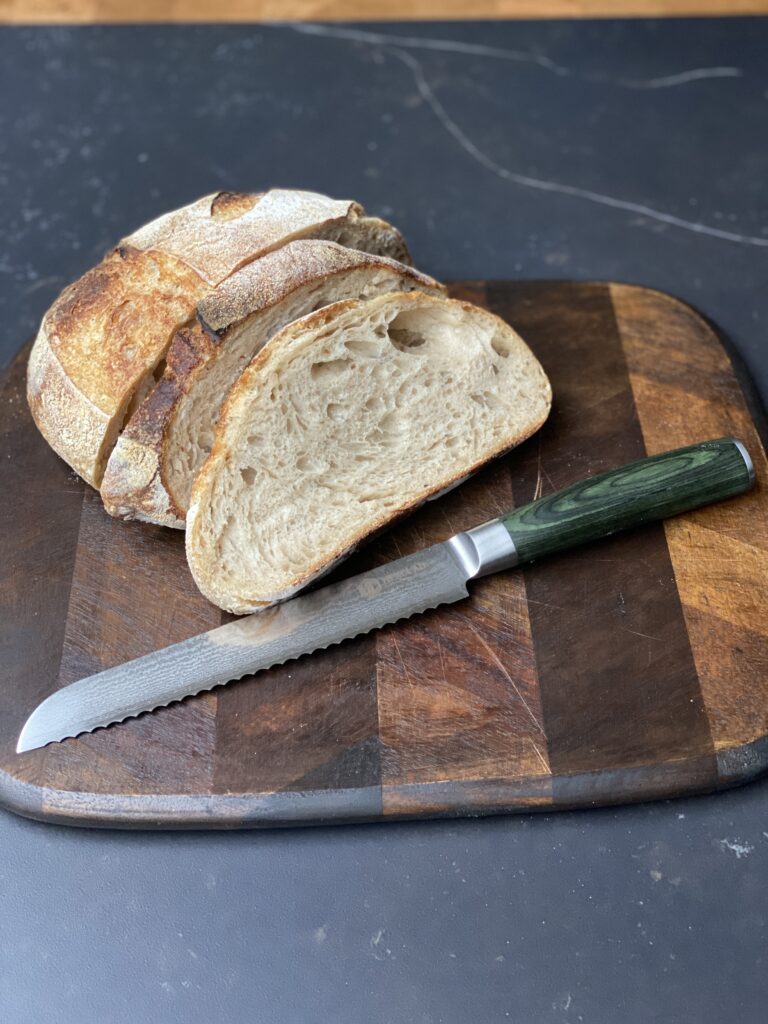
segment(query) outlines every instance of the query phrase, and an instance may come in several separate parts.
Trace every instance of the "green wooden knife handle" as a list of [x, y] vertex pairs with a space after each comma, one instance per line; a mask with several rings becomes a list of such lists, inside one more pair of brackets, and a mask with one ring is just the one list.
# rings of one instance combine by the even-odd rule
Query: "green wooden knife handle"
[[676, 515], [744, 492], [754, 484], [754, 469], [748, 453], [742, 443], [732, 438], [721, 438], [649, 457], [581, 481], [499, 518], [514, 544], [518, 564], [595, 540], [634, 526]]
[[581, 481], [501, 517], [450, 538], [447, 543], [469, 578], [475, 578], [602, 538], [631, 527], [662, 519], [737, 495], [751, 488], [755, 477], [752, 461], [743, 444], [732, 438], [721, 438], [649, 457]]

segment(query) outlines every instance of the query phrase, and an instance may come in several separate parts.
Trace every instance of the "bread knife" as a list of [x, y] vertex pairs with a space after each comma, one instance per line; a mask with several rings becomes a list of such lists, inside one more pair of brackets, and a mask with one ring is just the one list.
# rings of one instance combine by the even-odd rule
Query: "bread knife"
[[745, 492], [754, 484], [754, 467], [744, 444], [732, 438], [721, 438], [649, 457], [581, 481], [428, 548], [128, 662], [62, 687], [37, 706], [24, 724], [16, 746], [19, 753], [118, 722], [299, 657], [442, 605], [467, 599], [470, 580], [534, 561], [541, 557], [605, 537], [624, 529], [672, 516]]

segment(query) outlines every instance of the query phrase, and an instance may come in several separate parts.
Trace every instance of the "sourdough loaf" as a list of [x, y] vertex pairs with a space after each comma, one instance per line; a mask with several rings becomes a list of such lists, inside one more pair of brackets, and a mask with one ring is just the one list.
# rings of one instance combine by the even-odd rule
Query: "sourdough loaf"
[[88, 482], [98, 487], [108, 457], [121, 430], [150, 388], [175, 332], [192, 320], [197, 304], [231, 274], [254, 259], [297, 237], [318, 237], [408, 260], [407, 250], [398, 232], [384, 221], [366, 217], [357, 202], [335, 200], [314, 193], [275, 189], [263, 194], [216, 193], [160, 218], [126, 238], [97, 265], [64, 291], [44, 317], [29, 359], [27, 394], [34, 421], [53, 448]]
[[549, 383], [541, 367], [521, 338], [500, 318], [466, 303], [415, 292], [387, 294], [367, 301], [343, 300], [294, 322], [275, 335], [239, 377], [223, 407], [211, 452], [194, 483], [187, 519], [186, 547], [190, 568], [200, 589], [212, 602], [232, 612], [249, 613], [289, 597], [342, 558], [369, 535], [436, 494], [456, 484], [487, 461], [524, 440], [545, 421], [552, 400]]
[[165, 371], [122, 432], [108, 462], [100, 490], [106, 508], [114, 516], [183, 528], [194, 476], [210, 450], [220, 407], [235, 380], [264, 343], [285, 325], [321, 307], [345, 298], [368, 298], [385, 292], [418, 290], [439, 294], [445, 289], [434, 280], [388, 258], [359, 252], [328, 241], [300, 240], [289, 243], [240, 269], [199, 303], [196, 323], [178, 332], [169, 349]]

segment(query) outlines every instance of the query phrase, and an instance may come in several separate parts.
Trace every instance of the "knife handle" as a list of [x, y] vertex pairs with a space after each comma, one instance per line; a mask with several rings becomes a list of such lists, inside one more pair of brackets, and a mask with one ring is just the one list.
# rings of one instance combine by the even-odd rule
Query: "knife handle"
[[464, 564], [469, 565], [468, 557], [471, 548], [474, 560], [472, 575], [479, 576], [599, 539], [628, 528], [679, 514], [747, 491], [754, 483], [754, 466], [742, 442], [731, 438], [720, 438], [652, 456], [580, 481], [455, 538], [457, 551], [463, 547]]

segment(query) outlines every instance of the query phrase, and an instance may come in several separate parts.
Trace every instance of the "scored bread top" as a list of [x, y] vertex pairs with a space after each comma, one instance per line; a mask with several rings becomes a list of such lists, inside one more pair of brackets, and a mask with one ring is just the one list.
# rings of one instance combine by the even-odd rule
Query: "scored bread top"
[[[258, 310], [277, 304], [290, 293], [306, 285], [328, 281], [348, 271], [366, 268], [419, 282], [428, 288], [444, 292], [446, 288], [433, 278], [385, 254], [360, 249], [324, 239], [303, 239], [290, 242], [244, 267], [197, 303], [197, 319], [213, 337], [220, 339]], [[368, 224], [374, 218], [363, 218]]]
[[[314, 193], [274, 189], [264, 194], [216, 193], [162, 217], [124, 239], [100, 264], [67, 288], [45, 315], [29, 361], [28, 400], [36, 424], [53, 448], [89, 483], [99, 486], [106, 460], [123, 425], [154, 382], [153, 373], [160, 364], [176, 331], [192, 320], [197, 303], [212, 288], [244, 264], [298, 236], [328, 236], [371, 237], [382, 229], [365, 230], [361, 207], [353, 201], [332, 199]], [[392, 236], [388, 244], [396, 245], [400, 235], [389, 226]]]
[[163, 375], [135, 413], [116, 443], [100, 487], [105, 506], [112, 515], [183, 528], [193, 478], [209, 450], [221, 402], [245, 365], [269, 338], [288, 323], [339, 299], [415, 289], [441, 294], [445, 288], [429, 276], [382, 256], [372, 255], [323, 240], [300, 240], [291, 242], [236, 272], [198, 304], [197, 323], [178, 332], [169, 350]]
[[332, 199], [321, 194], [297, 190], [273, 189], [263, 194], [217, 193], [203, 197], [194, 203], [160, 217], [131, 235], [125, 242], [141, 249], [162, 251], [182, 260], [210, 285], [217, 285], [246, 262], [296, 236], [304, 234], [309, 226], [315, 227], [348, 220], [354, 221], [363, 214], [363, 208], [354, 201]]
[[414, 292], [389, 294], [364, 302], [346, 299], [287, 326], [268, 343], [235, 383], [221, 413], [211, 454], [197, 476], [187, 519], [187, 556], [196, 583], [210, 600], [231, 612], [248, 613], [287, 598], [321, 574], [372, 533], [439, 492], [454, 486], [486, 461], [526, 439], [545, 421], [551, 402], [550, 384], [537, 360], [512, 328], [490, 313], [470, 304]]
[[89, 483], [98, 484], [103, 465], [125, 417], [135, 390], [161, 358], [178, 326], [189, 320], [208, 287], [191, 268], [172, 256], [122, 246], [106, 255], [102, 262], [64, 290], [44, 318], [30, 356], [27, 380], [27, 400], [38, 428], [55, 451]]

